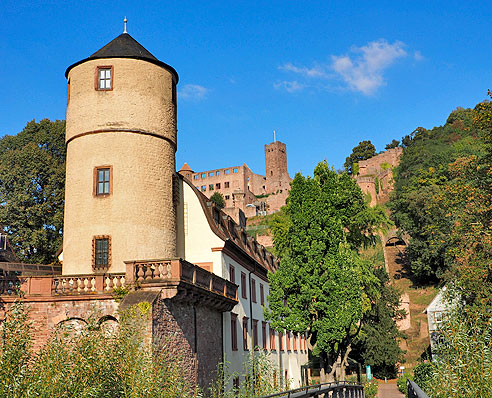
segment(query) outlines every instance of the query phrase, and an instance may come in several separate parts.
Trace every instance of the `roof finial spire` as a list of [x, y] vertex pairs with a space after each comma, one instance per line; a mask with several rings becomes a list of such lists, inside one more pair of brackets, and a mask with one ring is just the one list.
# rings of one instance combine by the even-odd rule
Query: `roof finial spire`
[[127, 33], [127, 19], [125, 15], [124, 22], [124, 32], [122, 33]]

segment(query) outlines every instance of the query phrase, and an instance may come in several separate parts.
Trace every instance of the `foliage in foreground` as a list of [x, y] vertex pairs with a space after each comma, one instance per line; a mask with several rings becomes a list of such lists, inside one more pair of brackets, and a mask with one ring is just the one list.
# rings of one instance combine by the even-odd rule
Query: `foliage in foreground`
[[26, 310], [22, 303], [15, 303], [3, 324], [0, 345], [0, 396], [4, 398], [47, 397], [135, 398], [148, 397], [163, 398], [182, 397], [190, 394], [195, 388], [186, 382], [179, 357], [174, 356], [165, 344], [152, 350], [146, 345], [142, 333], [145, 314], [137, 307], [121, 316], [119, 329], [113, 333], [101, 327], [94, 319], [90, 319], [86, 327], [79, 329], [64, 327], [58, 328], [46, 345], [36, 355], [32, 350], [31, 326], [28, 321]]
[[0, 225], [5, 228], [15, 252], [23, 262], [38, 263], [51, 263], [56, 260], [55, 254], [62, 242], [63, 218], [65, 179], [65, 121], [52, 121], [45, 119], [36, 124], [35, 120], [29, 122], [21, 132], [14, 136], [7, 135], [0, 139]]
[[[217, 381], [210, 386], [208, 396], [211, 398], [254, 398], [272, 394], [288, 389], [289, 382], [281, 379], [281, 374], [275, 364], [269, 359], [269, 355], [261, 351], [250, 353], [247, 361], [245, 361], [242, 374], [235, 372], [231, 373], [228, 369], [227, 363], [219, 365], [217, 373], [218, 374]], [[234, 379], [239, 380], [239, 385], [234, 385]]]
[[488, 309], [481, 312], [467, 312], [457, 306], [449, 315], [440, 330], [441, 341], [437, 349], [437, 357], [433, 363], [432, 374], [427, 384], [424, 383], [423, 388], [431, 398], [443, 398], [458, 397], [463, 398], [492, 397], [492, 318]]
[[378, 382], [374, 378], [364, 383], [364, 392], [365, 398], [376, 398], [378, 395]]

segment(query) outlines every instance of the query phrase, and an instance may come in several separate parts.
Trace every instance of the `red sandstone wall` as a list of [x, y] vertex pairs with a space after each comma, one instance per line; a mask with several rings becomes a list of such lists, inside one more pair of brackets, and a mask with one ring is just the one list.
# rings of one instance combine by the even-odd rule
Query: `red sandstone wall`
[[175, 354], [184, 359], [186, 376], [191, 382], [196, 383], [203, 387], [207, 387], [214, 378], [217, 365], [222, 361], [222, 324], [221, 313], [199, 305], [194, 306], [188, 303], [174, 301], [167, 299], [160, 299], [154, 304], [153, 315], [153, 334], [155, 343], [166, 342]]

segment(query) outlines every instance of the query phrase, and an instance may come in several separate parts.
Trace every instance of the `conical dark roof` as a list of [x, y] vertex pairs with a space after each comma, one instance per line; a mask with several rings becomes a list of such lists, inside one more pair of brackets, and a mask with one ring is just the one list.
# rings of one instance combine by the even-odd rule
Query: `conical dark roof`
[[153, 63], [162, 67], [174, 74], [177, 83], [178, 79], [178, 75], [175, 69], [156, 58], [131, 36], [127, 33], [123, 33], [114, 39], [89, 57], [78, 62], [68, 67], [65, 73], [66, 78], [70, 70], [74, 67], [84, 62], [95, 59], [116, 58], [128, 58], [144, 60]]

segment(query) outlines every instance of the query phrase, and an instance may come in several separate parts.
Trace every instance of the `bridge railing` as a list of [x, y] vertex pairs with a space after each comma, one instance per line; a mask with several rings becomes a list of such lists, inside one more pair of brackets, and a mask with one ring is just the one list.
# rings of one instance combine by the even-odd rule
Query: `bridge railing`
[[262, 397], [263, 398], [305, 398], [310, 397], [317, 398], [315, 397], [328, 398], [363, 398], [365, 397], [363, 384], [357, 383], [344, 381], [346, 382], [339, 382], [325, 383], [302, 387], [295, 389], [274, 394]]
[[425, 394], [419, 386], [414, 382], [408, 379], [407, 378], [407, 382], [408, 396], [410, 398], [429, 398], [427, 394]]

